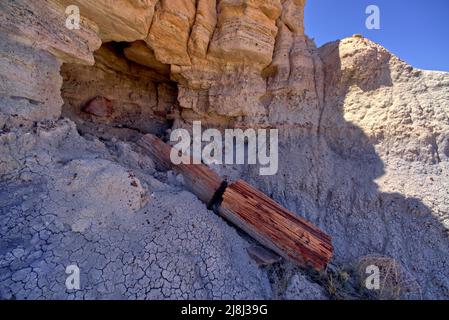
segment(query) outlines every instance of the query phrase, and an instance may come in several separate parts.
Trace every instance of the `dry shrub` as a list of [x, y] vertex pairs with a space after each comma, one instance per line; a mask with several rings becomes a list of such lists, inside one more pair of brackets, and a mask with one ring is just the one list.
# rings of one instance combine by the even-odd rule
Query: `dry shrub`
[[377, 266], [380, 272], [380, 288], [377, 290], [370, 290], [372, 295], [376, 298], [382, 300], [420, 299], [422, 299], [421, 289], [415, 278], [399, 263], [394, 259], [390, 257], [377, 255], [370, 255], [361, 258], [357, 264], [357, 272], [361, 281], [361, 287], [365, 288], [365, 280], [370, 275], [366, 273], [367, 268], [372, 265]]

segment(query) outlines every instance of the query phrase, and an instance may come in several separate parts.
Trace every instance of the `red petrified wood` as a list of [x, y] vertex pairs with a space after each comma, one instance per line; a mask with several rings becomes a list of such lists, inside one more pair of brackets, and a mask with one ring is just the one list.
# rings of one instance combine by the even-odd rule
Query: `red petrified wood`
[[331, 238], [318, 228], [304, 219], [286, 209], [263, 193], [242, 180], [237, 181], [229, 185], [213, 171], [203, 164], [188, 164], [173, 165], [170, 160], [171, 147], [155, 136], [146, 135], [139, 141], [139, 145], [151, 155], [160, 169], [166, 170], [172, 169], [182, 175], [187, 188], [219, 215], [247, 233], [266, 247], [272, 250], [281, 256], [304, 267], [321, 270], [325, 267], [332, 257], [333, 248], [331, 242]]
[[227, 220], [238, 226], [263, 245], [287, 259], [295, 262], [302, 266], [310, 267], [316, 270], [321, 270], [331, 259], [333, 250], [330, 237], [324, 233], [318, 228], [299, 216], [289, 211], [261, 192], [242, 180], [239, 180], [227, 187], [224, 193], [222, 202], [218, 209], [219, 214]]

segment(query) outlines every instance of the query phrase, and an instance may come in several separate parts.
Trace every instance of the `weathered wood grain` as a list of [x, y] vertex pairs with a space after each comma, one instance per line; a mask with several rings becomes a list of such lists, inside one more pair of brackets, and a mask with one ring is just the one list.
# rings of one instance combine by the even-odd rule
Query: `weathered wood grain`
[[333, 250], [330, 237], [315, 226], [304, 219], [289, 211], [261, 192], [242, 180], [239, 180], [227, 187], [224, 193], [222, 202], [218, 209], [219, 214], [224, 218], [236, 225], [262, 244], [287, 259], [295, 262], [302, 266], [320, 270], [324, 268], [331, 258]]

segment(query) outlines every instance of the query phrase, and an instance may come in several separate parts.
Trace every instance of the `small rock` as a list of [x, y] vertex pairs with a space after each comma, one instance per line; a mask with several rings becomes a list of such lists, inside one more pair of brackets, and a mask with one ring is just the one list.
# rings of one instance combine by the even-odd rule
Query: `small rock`
[[104, 97], [98, 96], [89, 101], [82, 109], [82, 111], [98, 117], [110, 117], [114, 111], [112, 103], [112, 101]]
[[22, 256], [23, 258], [23, 256], [25, 252], [23, 249], [19, 248], [15, 249], [12, 252], [12, 253], [15, 257], [20, 259]]
[[24, 172], [20, 174], [20, 177], [21, 181], [25, 182], [29, 182], [32, 181], [32, 177], [30, 173], [26, 172]]
[[263, 266], [275, 264], [281, 260], [281, 257], [269, 250], [264, 248], [264, 247], [254, 245], [246, 249], [249, 255], [259, 266]]

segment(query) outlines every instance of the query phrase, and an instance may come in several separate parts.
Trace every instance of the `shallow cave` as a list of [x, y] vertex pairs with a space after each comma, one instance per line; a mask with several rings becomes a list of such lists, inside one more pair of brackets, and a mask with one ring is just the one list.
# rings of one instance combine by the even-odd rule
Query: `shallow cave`
[[115, 138], [131, 141], [142, 134], [149, 133], [161, 135], [172, 126], [172, 114], [177, 106], [178, 85], [170, 80], [170, 70], [168, 65], [164, 65], [157, 61], [149, 48], [141, 43], [107, 43], [95, 52], [95, 63], [92, 67], [76, 64], [64, 64], [61, 68], [61, 74], [63, 78], [62, 95], [64, 102], [62, 109], [62, 115], [73, 120], [77, 125], [78, 131], [83, 135], [92, 135], [104, 140]]

